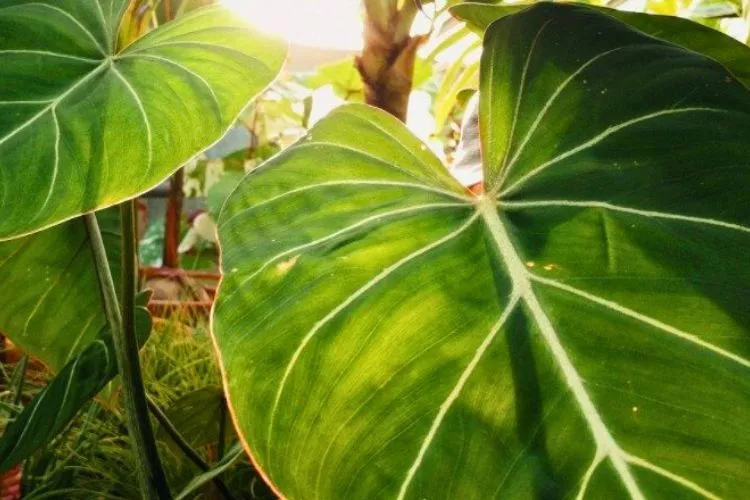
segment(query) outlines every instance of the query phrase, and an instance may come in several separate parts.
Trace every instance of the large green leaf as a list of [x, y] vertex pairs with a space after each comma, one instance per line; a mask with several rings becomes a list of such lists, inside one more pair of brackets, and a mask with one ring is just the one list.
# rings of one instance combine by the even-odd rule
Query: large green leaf
[[[27, 458], [37, 450], [49, 444], [75, 417], [83, 406], [99, 393], [118, 373], [118, 369], [112, 337], [106, 330], [103, 335], [90, 344], [69, 362], [57, 375], [7, 427], [0, 438], [0, 472], [5, 472]], [[145, 306], [150, 295], [149, 293], [139, 296], [139, 306], [136, 312], [136, 327], [140, 345], [144, 344], [151, 332], [151, 317]]]
[[286, 55], [283, 42], [251, 30], [246, 24], [221, 7], [201, 8], [152, 32], [121, 51], [115, 48], [116, 32], [127, 0], [6, 0], [0, 3], [0, 217], [0, 239], [10, 239], [39, 230], [84, 213], [114, 204], [150, 189], [222, 135], [250, 100], [276, 76]]
[[224, 278], [214, 312], [213, 329], [235, 422], [246, 446], [275, 488], [287, 498], [743, 498], [750, 489], [750, 273], [745, 250], [750, 247], [750, 93], [721, 64], [648, 36], [589, 8], [543, 3], [494, 23], [486, 34], [481, 73], [480, 116], [487, 194], [468, 197], [431, 154], [394, 120], [373, 109], [355, 105], [337, 110], [313, 129], [308, 138], [249, 175], [227, 201], [219, 222]]
[[[734, 73], [746, 86], [750, 86], [750, 49], [740, 42], [714, 29], [683, 18], [664, 15], [654, 15], [616, 10], [593, 5], [587, 7], [622, 21], [647, 34], [709, 56], [722, 63]], [[497, 5], [491, 3], [465, 2], [452, 7], [450, 12], [457, 18], [464, 21], [473, 29], [481, 33], [495, 20], [521, 11], [533, 4]]]
[[[53, 371], [58, 371], [94, 340], [104, 336], [107, 324], [90, 238], [83, 218], [78, 218], [57, 226], [22, 238], [0, 243], [0, 287], [4, 290], [0, 312], [0, 331], [26, 352], [43, 360]], [[109, 259], [111, 272], [117, 284], [120, 280], [120, 237], [119, 210], [112, 209], [99, 212], [97, 216]]]

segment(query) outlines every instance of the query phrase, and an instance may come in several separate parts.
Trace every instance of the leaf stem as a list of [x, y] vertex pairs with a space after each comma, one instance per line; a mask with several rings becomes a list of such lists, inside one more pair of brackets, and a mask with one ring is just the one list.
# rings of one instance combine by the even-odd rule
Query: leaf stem
[[[148, 406], [152, 413], [165, 431], [185, 455], [189, 459], [203, 472], [207, 472], [211, 470], [210, 465], [204, 461], [200, 455], [191, 446], [179, 432], [172, 423], [163, 411], [151, 398], [147, 398]], [[228, 500], [234, 500], [233, 496], [224, 482], [218, 477], [214, 477], [212, 480], [215, 485], [224, 498]]]
[[17, 378], [15, 381], [14, 394], [13, 405], [19, 406], [22, 402], [24, 388], [26, 380], [28, 364], [28, 355], [24, 354], [20, 360], [18, 364], [17, 371]]
[[217, 447], [217, 461], [221, 461], [224, 457], [225, 451], [226, 429], [227, 409], [226, 404], [227, 406], [226, 398], [223, 397], [220, 407], [219, 419], [219, 431]]
[[101, 232], [94, 212], [85, 214], [84, 218], [89, 235], [94, 256], [98, 280], [108, 324], [112, 333], [118, 366], [122, 381], [126, 424], [136, 452], [138, 475], [144, 497], [148, 499], [168, 500], [172, 498], [163, 468], [159, 459], [157, 448], [148, 414], [145, 391], [140, 367], [138, 346], [135, 328], [135, 297], [137, 286], [135, 207], [133, 200], [121, 205], [122, 285], [122, 311], [118, 306], [118, 300]]

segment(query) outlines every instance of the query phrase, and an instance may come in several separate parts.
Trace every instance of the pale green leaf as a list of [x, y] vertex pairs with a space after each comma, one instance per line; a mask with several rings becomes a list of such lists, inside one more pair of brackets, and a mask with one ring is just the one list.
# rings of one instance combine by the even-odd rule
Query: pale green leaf
[[135, 196], [157, 185], [176, 169], [211, 144], [229, 128], [251, 98], [265, 88], [278, 73], [285, 56], [285, 45], [278, 39], [258, 33], [220, 6], [199, 9], [153, 31], [121, 51], [114, 47], [116, 31], [127, 0], [64, 0], [54, 1], [6, 0], [0, 7], [0, 183], [0, 239], [15, 238]]
[[436, 132], [441, 130], [447, 121], [454, 109], [458, 101], [458, 96], [463, 90], [470, 89], [476, 89], [478, 85], [479, 64], [478, 61], [467, 62], [466, 59], [468, 55], [478, 49], [478, 44], [472, 44], [449, 66], [444, 75], [439, 86], [434, 99], [433, 110], [435, 121]]
[[750, 92], [722, 66], [708, 58], [645, 35], [594, 9], [543, 3], [494, 23], [485, 36], [480, 92], [486, 195], [467, 197], [436, 159], [399, 124], [379, 111], [361, 106], [342, 107], [317, 125], [306, 139], [247, 176], [227, 201], [219, 222], [224, 278], [214, 311], [213, 328], [236, 425], [255, 461], [283, 498], [410, 498], [743, 498], [750, 487], [750, 318], [750, 274], [745, 249], [750, 248], [750, 167]]

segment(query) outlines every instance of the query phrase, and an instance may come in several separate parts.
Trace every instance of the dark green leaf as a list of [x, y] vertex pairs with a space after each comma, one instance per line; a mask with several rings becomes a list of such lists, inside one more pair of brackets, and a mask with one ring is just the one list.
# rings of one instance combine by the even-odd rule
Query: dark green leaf
[[[672, 16], [647, 14], [622, 11], [596, 6], [587, 7], [622, 21], [647, 34], [709, 56], [723, 64], [740, 80], [747, 86], [750, 86], [750, 49], [738, 41], [716, 30], [689, 20]], [[467, 2], [451, 7], [451, 13], [481, 34], [495, 20], [521, 11], [533, 4], [495, 5], [472, 2]]]
[[[104, 334], [106, 322], [89, 236], [83, 218], [78, 218], [47, 230], [18, 239], [0, 243], [0, 287], [14, 293], [4, 293], [0, 310], [0, 330], [27, 353], [41, 359], [54, 371], [58, 371], [90, 343]], [[120, 229], [118, 208], [99, 212], [97, 216], [109, 258], [111, 271], [116, 283], [120, 281]]]
[[284, 498], [358, 498], [743, 498], [750, 487], [750, 336], [750, 271], [746, 254], [750, 244], [750, 92], [721, 65], [708, 58], [645, 35], [594, 9], [558, 4], [542, 4], [494, 22], [486, 34], [480, 81], [480, 118], [486, 194], [468, 197], [430, 153], [397, 122], [376, 110], [355, 105], [338, 110], [311, 130], [310, 136], [246, 177], [227, 202], [218, 223], [224, 276], [214, 312], [213, 327], [235, 423], [261, 469]]

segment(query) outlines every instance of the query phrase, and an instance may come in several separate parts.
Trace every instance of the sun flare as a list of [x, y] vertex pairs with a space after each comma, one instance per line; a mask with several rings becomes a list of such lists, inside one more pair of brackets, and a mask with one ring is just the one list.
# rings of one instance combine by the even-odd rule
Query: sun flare
[[326, 0], [325, 2], [308, 0], [275, 0], [271, 2], [264, 0], [221, 0], [222, 4], [262, 29], [279, 35], [287, 39], [290, 43], [315, 47], [350, 50], [359, 50], [362, 44], [362, 22], [360, 12], [360, 2], [351, 0]]

